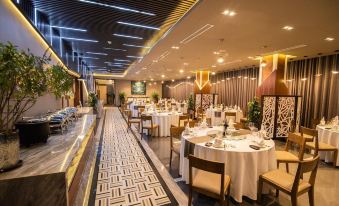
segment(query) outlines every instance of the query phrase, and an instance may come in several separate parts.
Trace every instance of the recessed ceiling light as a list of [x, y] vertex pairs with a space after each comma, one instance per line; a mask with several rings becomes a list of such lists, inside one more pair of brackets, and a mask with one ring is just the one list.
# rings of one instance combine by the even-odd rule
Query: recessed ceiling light
[[223, 79], [220, 81], [224, 82], [226, 80]]
[[182, 73], [185, 71], [181, 69], [179, 72]]
[[229, 13], [229, 16], [235, 16], [236, 14], [236, 12], [232, 11]]
[[213, 54], [218, 55], [221, 53], [217, 51], [214, 51]]
[[335, 39], [332, 37], [327, 37], [323, 40], [329, 41], [333, 41]]
[[224, 58], [220, 57], [217, 59], [218, 64], [219, 63], [223, 63], [224, 62]]
[[161, 75], [162, 78], [166, 77], [164, 76], [166, 75]]
[[262, 67], [266, 67], [267, 64], [266, 61], [262, 61], [260, 65]]
[[145, 79], [143, 82], [146, 83]]
[[185, 66], [187, 66], [189, 64], [185, 62], [185, 63], [182, 64]]
[[79, 31], [84, 32], [88, 31], [86, 29], [72, 28], [71, 27], [57, 26], [53, 25], [50, 27], [55, 28], [56, 28], [68, 30]]
[[106, 56], [109, 54], [105, 53], [91, 52], [85, 52], [88, 54], [101, 55]]
[[159, 30], [161, 29], [156, 27], [150, 26], [137, 24], [125, 22], [119, 21], [116, 23], [130, 26], [144, 28], [155, 30]]
[[153, 63], [157, 63], [159, 61], [157, 60], [153, 60]]
[[173, 82], [176, 80], [172, 79], [172, 83]]
[[70, 40], [79, 41], [92, 42], [97, 43], [98, 41], [97, 40], [87, 39], [76, 38], [68, 37], [62, 37], [60, 38]]
[[228, 16], [235, 16], [236, 14], [236, 12], [234, 11], [228, 10], [224, 10], [222, 13], [223, 15]]
[[190, 79], [192, 77], [188, 76], [187, 75], [187, 79]]
[[131, 47], [144, 48], [149, 48], [151, 47], [138, 45], [128, 44], [122, 44], [125, 46]]
[[217, 66], [215, 65], [210, 66], [214, 68]]
[[144, 14], [144, 15], [155, 16], [155, 14], [153, 13], [141, 11], [134, 9], [132, 9], [124, 7], [118, 6], [107, 4], [91, 1], [85, 0], [78, 0], [81, 2], [97, 5], [106, 7], [113, 8], [118, 10], [130, 12]]
[[137, 36], [133, 36], [120, 34], [114, 33], [113, 35], [115, 36], [127, 38], [138, 39], [142, 40], [144, 38]]
[[152, 78], [149, 80], [154, 81], [154, 79]]
[[157, 85], [157, 82], [154, 82], [154, 85]]
[[132, 58], [142, 59], [144, 57], [138, 56], [129, 56], [131, 55], [125, 57]]
[[217, 73], [215, 72], [210, 73], [213, 75], [214, 75]]
[[152, 84], [153, 83], [149, 83], [150, 87]]
[[294, 29], [294, 27], [290, 26], [284, 26], [282, 29], [289, 31]]
[[181, 47], [178, 46], [173, 46], [170, 48], [177, 50]]
[[161, 81], [162, 85], [164, 82], [165, 81]]

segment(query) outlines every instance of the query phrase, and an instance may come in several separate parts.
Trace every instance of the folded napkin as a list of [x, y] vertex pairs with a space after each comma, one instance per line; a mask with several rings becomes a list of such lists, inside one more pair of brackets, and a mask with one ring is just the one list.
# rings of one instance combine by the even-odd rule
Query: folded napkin
[[326, 123], [325, 118], [323, 117], [320, 122], [320, 125], [325, 125]]

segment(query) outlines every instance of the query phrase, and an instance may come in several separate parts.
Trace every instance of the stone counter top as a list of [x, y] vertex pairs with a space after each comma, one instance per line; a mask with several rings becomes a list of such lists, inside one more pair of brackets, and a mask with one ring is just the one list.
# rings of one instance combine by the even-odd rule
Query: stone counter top
[[20, 159], [23, 160], [23, 165], [20, 167], [14, 170], [0, 174], [0, 181], [10, 179], [33, 176], [43, 175], [55, 173], [66, 172], [70, 165], [73, 159], [80, 148], [83, 141], [86, 140], [86, 135], [95, 127], [96, 115], [85, 115], [75, 122], [62, 134], [51, 135], [48, 140], [46, 144], [41, 144], [33, 146], [29, 148], [20, 148]]

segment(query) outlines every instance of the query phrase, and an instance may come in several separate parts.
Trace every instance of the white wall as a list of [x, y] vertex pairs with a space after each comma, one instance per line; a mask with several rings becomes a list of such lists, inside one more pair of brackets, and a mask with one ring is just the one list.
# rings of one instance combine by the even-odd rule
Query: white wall
[[[32, 53], [36, 55], [42, 56], [47, 48], [46, 46], [33, 31], [30, 27], [25, 21], [22, 16], [17, 13], [15, 9], [10, 0], [0, 0], [0, 41], [3, 43], [10, 41], [20, 49], [25, 50], [29, 48]], [[24, 116], [29, 116], [39, 114], [50, 110], [52, 111], [61, 108], [61, 99], [56, 99], [52, 94], [47, 94], [37, 99], [36, 103]], [[51, 64], [55, 64], [58, 62], [52, 55]]]
[[159, 82], [158, 81], [156, 85], [152, 84], [152, 85], [147, 84], [146, 87], [146, 95], [132, 95], [131, 92], [131, 81], [127, 80], [115, 80], [115, 84], [114, 82], [115, 88], [115, 95], [116, 99], [115, 101], [118, 105], [120, 104], [119, 97], [119, 93], [121, 92], [125, 92], [127, 97], [133, 96], [134, 97], [151, 97], [151, 95], [154, 91], [158, 93], [160, 98], [161, 96], [162, 98], [162, 84]]

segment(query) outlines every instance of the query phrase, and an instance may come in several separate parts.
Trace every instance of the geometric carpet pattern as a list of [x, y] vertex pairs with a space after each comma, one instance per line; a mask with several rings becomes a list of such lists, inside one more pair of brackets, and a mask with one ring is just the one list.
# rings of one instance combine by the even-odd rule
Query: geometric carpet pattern
[[137, 141], [131, 132], [126, 132], [126, 123], [118, 109], [116, 108], [106, 108], [106, 115], [104, 124], [103, 135], [99, 167], [96, 191], [95, 206], [118, 205], [145, 206], [164, 205], [171, 205], [171, 200], [167, 195], [158, 178], [146, 158]]

